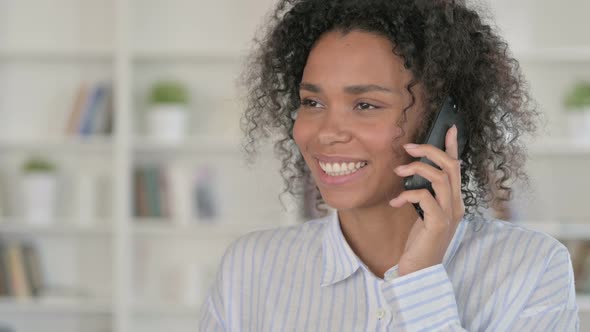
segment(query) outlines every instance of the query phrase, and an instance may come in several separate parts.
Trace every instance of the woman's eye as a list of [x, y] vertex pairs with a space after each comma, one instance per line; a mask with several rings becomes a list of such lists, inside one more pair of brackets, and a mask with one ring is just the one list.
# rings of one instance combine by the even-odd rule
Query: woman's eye
[[378, 107], [368, 103], [363, 103], [365, 102], [357, 104], [357, 108], [361, 109], [362, 110], [366, 110], [377, 109]]
[[314, 100], [308, 99], [304, 99], [301, 101], [301, 105], [307, 107], [315, 108], [317, 107], [321, 107], [321, 104], [318, 102]]

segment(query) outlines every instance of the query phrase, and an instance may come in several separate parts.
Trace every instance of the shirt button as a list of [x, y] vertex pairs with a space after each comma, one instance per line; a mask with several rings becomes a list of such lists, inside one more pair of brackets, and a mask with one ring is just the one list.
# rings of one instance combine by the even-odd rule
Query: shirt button
[[386, 312], [383, 308], [379, 308], [377, 311], [377, 318], [380, 320], [385, 316]]

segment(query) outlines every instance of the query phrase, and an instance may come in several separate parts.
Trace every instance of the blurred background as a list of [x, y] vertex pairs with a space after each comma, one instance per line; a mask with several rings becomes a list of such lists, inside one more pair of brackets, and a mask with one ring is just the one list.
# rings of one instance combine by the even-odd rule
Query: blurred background
[[[236, 81], [255, 32], [275, 0], [0, 0], [0, 331], [195, 331], [200, 305], [212, 281], [224, 249], [234, 238], [252, 230], [299, 223], [312, 215], [306, 204], [285, 195], [279, 200], [283, 185], [270, 147], [264, 148], [254, 167], [247, 167], [239, 149], [242, 103]], [[489, 212], [500, 217], [553, 235], [569, 247], [573, 260], [583, 330], [590, 330], [590, 245], [590, 86], [590, 2], [586, 0], [481, 0], [476, 5], [490, 11], [521, 65], [546, 122], [539, 136], [529, 141], [531, 186], [519, 187], [514, 201]]]

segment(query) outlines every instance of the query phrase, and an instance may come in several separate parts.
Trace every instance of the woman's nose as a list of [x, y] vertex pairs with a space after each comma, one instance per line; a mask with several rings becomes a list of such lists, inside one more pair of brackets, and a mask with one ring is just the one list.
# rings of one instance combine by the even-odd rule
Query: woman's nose
[[318, 134], [319, 143], [323, 145], [331, 145], [337, 143], [344, 143], [349, 142], [352, 136], [351, 133], [346, 116], [343, 112], [328, 112], [327, 116], [323, 118], [322, 124], [319, 129]]

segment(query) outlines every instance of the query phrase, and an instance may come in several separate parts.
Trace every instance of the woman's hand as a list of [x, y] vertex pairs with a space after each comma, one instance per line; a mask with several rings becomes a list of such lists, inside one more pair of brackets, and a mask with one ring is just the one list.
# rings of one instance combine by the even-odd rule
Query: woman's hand
[[402, 276], [441, 263], [445, 253], [459, 223], [463, 217], [465, 208], [461, 195], [461, 180], [460, 161], [458, 157], [457, 129], [454, 125], [448, 130], [445, 140], [446, 152], [431, 145], [425, 145], [407, 144], [403, 146], [412, 157], [426, 157], [440, 167], [440, 170], [428, 164], [418, 161], [397, 167], [395, 171], [401, 178], [417, 174], [430, 181], [435, 193], [435, 197], [426, 189], [405, 191], [389, 202], [392, 207], [400, 207], [407, 203], [418, 203], [424, 212], [424, 221], [420, 218], [414, 223], [406, 243], [404, 251], [398, 264], [398, 275]]

